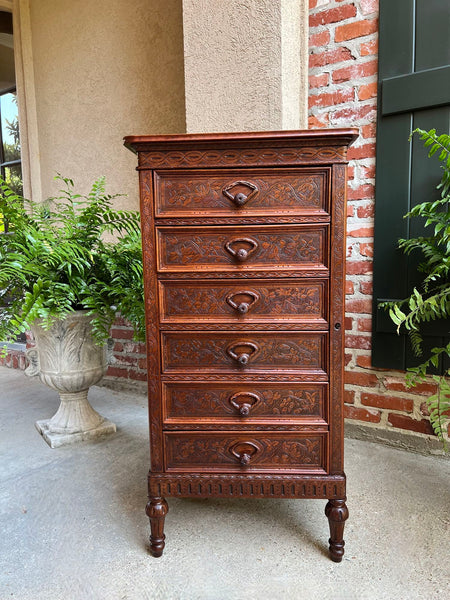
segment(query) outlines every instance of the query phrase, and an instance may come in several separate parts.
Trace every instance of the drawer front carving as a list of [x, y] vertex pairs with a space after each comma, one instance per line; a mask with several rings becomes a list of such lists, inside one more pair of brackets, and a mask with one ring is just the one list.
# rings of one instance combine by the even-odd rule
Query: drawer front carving
[[166, 421], [176, 421], [180, 419], [196, 418], [225, 419], [251, 424], [252, 418], [273, 418], [287, 420], [301, 420], [307, 417], [313, 417], [324, 420], [327, 390], [327, 384], [312, 383], [308, 384], [291, 383], [287, 384], [270, 384], [262, 385], [258, 383], [249, 384], [233, 383], [222, 384], [218, 383], [202, 383], [180, 382], [163, 384], [164, 413]]
[[250, 372], [283, 369], [322, 373], [326, 372], [325, 353], [327, 333], [279, 332], [262, 333], [256, 332], [241, 333], [197, 332], [162, 332], [163, 372], [186, 371], [192, 372], [209, 371]]
[[328, 212], [328, 191], [329, 169], [320, 169], [291, 170], [275, 171], [242, 169], [238, 170], [220, 171], [213, 174], [209, 171], [162, 171], [155, 173], [156, 217], [240, 216], [322, 214]]
[[282, 227], [272, 226], [226, 227], [206, 227], [158, 228], [158, 268], [160, 272], [192, 271], [196, 270], [237, 271], [257, 270], [322, 269], [326, 274], [328, 263], [328, 226], [287, 225]]
[[326, 433], [309, 434], [293, 433], [274, 433], [266, 434], [209, 432], [205, 433], [172, 433], [166, 432], [164, 437], [166, 469], [181, 471], [225, 471], [240, 472], [251, 471], [302, 470], [324, 472], [326, 468]]
[[248, 280], [240, 283], [232, 282], [189, 282], [165, 281], [159, 282], [160, 291], [161, 321], [187, 323], [185, 322], [212, 320], [226, 322], [247, 322], [281, 320], [300, 322], [313, 321], [327, 326], [327, 280], [309, 280], [287, 282], [269, 281], [265, 282]]

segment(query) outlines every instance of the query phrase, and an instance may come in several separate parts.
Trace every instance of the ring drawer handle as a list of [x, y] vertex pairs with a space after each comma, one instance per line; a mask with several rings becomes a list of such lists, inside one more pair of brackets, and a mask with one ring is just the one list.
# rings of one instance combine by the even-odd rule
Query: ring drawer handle
[[[244, 291], [236, 292], [229, 294], [226, 298], [226, 302], [234, 309], [241, 314], [246, 314], [255, 304], [259, 300], [259, 296], [257, 293], [245, 290]], [[235, 300], [240, 296], [250, 296], [251, 299], [250, 302], [240, 302]]]
[[[228, 253], [234, 258], [241, 262], [245, 261], [255, 252], [258, 247], [258, 242], [250, 238], [236, 238], [225, 243], [225, 248]], [[246, 249], [243, 245], [249, 245], [251, 248]], [[232, 246], [241, 246], [235, 248]]]
[[[233, 202], [237, 208], [241, 207], [257, 195], [259, 191], [256, 185], [246, 181], [236, 181], [224, 187], [222, 190], [223, 195]], [[238, 192], [234, 194], [230, 192], [233, 188], [238, 187], [248, 187], [250, 191], [249, 195], [242, 192]]]
[[[248, 364], [250, 360], [254, 358], [258, 353], [260, 349], [259, 349], [258, 345], [252, 342], [234, 342], [233, 344], [229, 345], [227, 349], [227, 353], [233, 360], [237, 361], [240, 365], [244, 366]], [[248, 348], [250, 352], [239, 351], [238, 348]]]
[[244, 417], [248, 416], [250, 411], [256, 404], [260, 402], [260, 397], [256, 394], [248, 392], [239, 392], [232, 395], [229, 399], [229, 403], [239, 412], [240, 416]]
[[252, 442], [238, 442], [232, 446], [229, 450], [232, 455], [239, 460], [242, 466], [247, 466], [250, 462], [261, 449], [259, 446]]

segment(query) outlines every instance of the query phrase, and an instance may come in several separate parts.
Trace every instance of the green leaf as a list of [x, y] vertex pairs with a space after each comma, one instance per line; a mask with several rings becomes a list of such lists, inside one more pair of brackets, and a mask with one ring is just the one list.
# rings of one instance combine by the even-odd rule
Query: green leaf
[[[55, 318], [65, 315], [68, 311], [81, 308], [98, 312], [96, 335], [99, 342], [107, 337], [109, 328], [115, 317], [112, 305], [118, 306], [125, 318], [130, 318], [135, 328], [136, 335], [143, 336], [144, 322], [143, 276], [139, 213], [135, 211], [116, 210], [113, 205], [118, 196], [106, 194], [104, 176], [94, 182], [87, 196], [75, 192], [73, 180], [58, 174], [55, 179], [63, 186], [58, 195], [40, 204], [17, 196], [1, 181], [0, 211], [14, 226], [13, 234], [0, 237], [0, 295], [12, 290], [17, 295], [0, 322], [0, 338], [9, 339], [40, 317], [48, 324]], [[112, 235], [112, 241], [106, 243], [102, 236], [107, 232]]]

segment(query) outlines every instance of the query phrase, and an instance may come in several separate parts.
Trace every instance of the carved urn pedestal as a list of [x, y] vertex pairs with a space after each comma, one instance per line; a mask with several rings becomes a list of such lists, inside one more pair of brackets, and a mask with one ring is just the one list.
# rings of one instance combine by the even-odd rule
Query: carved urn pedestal
[[27, 376], [39, 375], [41, 381], [58, 392], [60, 397], [60, 407], [51, 419], [36, 421], [36, 427], [48, 444], [53, 448], [83, 440], [96, 438], [116, 431], [116, 426], [93, 409], [88, 400], [89, 387], [99, 382], [105, 374], [107, 366], [106, 346], [97, 346], [92, 338], [91, 317], [84, 311], [74, 311], [64, 319], [56, 321], [49, 330], [43, 329], [39, 322], [35, 322], [31, 329], [37, 345], [26, 352], [31, 365], [24, 371]]

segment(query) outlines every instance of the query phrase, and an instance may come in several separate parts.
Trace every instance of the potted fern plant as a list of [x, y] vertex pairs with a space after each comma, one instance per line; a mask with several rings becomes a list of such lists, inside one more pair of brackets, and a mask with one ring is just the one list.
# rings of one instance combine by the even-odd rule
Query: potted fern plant
[[92, 408], [87, 399], [88, 389], [102, 378], [107, 368], [106, 349], [110, 327], [118, 312], [134, 326], [136, 340], [144, 337], [144, 311], [139, 213], [135, 211], [119, 211], [112, 208], [113, 196], [105, 194], [105, 178], [96, 180], [87, 196], [75, 193], [73, 180], [57, 175], [63, 187], [58, 197], [39, 203], [20, 197], [0, 180], [0, 214], [7, 225], [6, 233], [0, 234], [0, 341], [12, 341], [21, 333], [31, 329], [37, 346], [28, 351], [30, 364], [26, 371], [27, 375], [39, 375], [41, 381], [60, 392], [60, 406], [53, 418], [35, 424], [51, 447], [115, 431], [115, 425], [105, 419]]
[[[422, 325], [430, 321], [450, 318], [450, 135], [444, 134], [438, 135], [435, 129], [428, 131], [417, 129], [411, 135], [417, 133], [424, 142], [425, 147], [429, 148], [429, 157], [436, 155], [442, 163], [443, 172], [442, 179], [438, 186], [441, 198], [416, 205], [405, 217], [423, 218], [428, 235], [409, 239], [399, 239], [399, 246], [405, 253], [420, 252], [422, 260], [419, 268], [425, 275], [420, 289], [414, 288], [410, 296], [398, 302], [386, 303], [391, 319], [397, 326], [397, 331], [404, 327], [409, 335], [413, 350], [417, 356], [422, 356]], [[450, 355], [450, 342], [442, 346], [433, 348], [430, 353], [418, 366], [409, 369], [406, 378], [407, 385], [413, 386], [429, 377], [436, 383], [437, 392], [427, 399], [430, 421], [434, 431], [446, 449], [445, 424], [449, 416], [450, 406], [450, 369], [445, 367], [440, 375], [433, 373], [438, 367], [440, 360], [449, 363]], [[448, 335], [450, 331], [442, 332]]]

